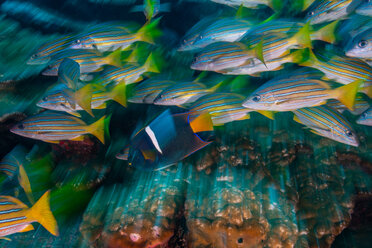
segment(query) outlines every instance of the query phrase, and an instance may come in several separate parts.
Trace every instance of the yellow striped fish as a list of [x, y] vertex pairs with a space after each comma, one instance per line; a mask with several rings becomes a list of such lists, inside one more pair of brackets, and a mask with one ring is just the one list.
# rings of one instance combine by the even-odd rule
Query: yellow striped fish
[[18, 145], [14, 148], [1, 160], [0, 165], [0, 172], [5, 175], [11, 180], [18, 171], [19, 167], [20, 164], [21, 166], [23, 160], [27, 154], [27, 152], [26, 148], [20, 145]]
[[20, 232], [25, 232], [30, 231], [34, 229], [31, 223], [35, 222], [39, 222], [42, 226], [52, 234], [58, 237], [58, 228], [57, 223], [50, 209], [50, 205], [49, 201], [50, 197], [50, 191], [48, 191], [30, 208], [19, 200], [11, 196], [0, 196], [0, 237], [3, 237], [12, 234]]
[[104, 131], [108, 123], [109, 119], [104, 116], [93, 124], [88, 125], [83, 121], [73, 116], [51, 111], [44, 111], [44, 112], [29, 118], [11, 128], [10, 132], [26, 137], [52, 143], [57, 143], [62, 140], [82, 140], [84, 139], [83, 135], [90, 133], [97, 137], [104, 144]]
[[[370, 106], [369, 102], [363, 97], [363, 95], [358, 93], [356, 96], [354, 107], [354, 110], [350, 110], [348, 111], [354, 115], [359, 115], [361, 114], [369, 108]], [[341, 113], [342, 113], [347, 109], [346, 106], [337, 100], [333, 99], [332, 99], [327, 102], [327, 106], [329, 106], [335, 109]]]
[[337, 99], [350, 109], [353, 109], [355, 97], [361, 83], [361, 81], [356, 81], [350, 84], [336, 88], [332, 88], [330, 84], [321, 80], [298, 80], [296, 77], [292, 78], [290, 77], [278, 80], [274, 79], [267, 82], [256, 90], [244, 101], [243, 106], [247, 108], [260, 110], [281, 111], [289, 111], [301, 108], [321, 105], [325, 104], [327, 99]]
[[363, 125], [372, 126], [372, 108], [369, 109], [360, 116], [356, 122], [359, 124]]
[[316, 106], [318, 107], [303, 108], [292, 112], [295, 114], [295, 121], [305, 125], [311, 129], [311, 132], [342, 143], [354, 146], [359, 146], [358, 138], [350, 123], [336, 110], [328, 106]]
[[142, 82], [137, 86], [134, 89], [133, 95], [128, 99], [128, 102], [137, 103], [143, 103], [152, 104], [157, 96], [166, 88], [170, 86], [175, 84], [176, 82], [170, 80], [164, 79], [155, 79], [151, 78]]

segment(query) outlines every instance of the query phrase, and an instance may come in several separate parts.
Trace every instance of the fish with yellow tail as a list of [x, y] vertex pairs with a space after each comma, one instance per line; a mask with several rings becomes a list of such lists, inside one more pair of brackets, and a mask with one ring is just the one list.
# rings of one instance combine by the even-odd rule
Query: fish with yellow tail
[[52, 111], [44, 111], [44, 112], [26, 119], [22, 122], [14, 126], [10, 131], [18, 135], [51, 143], [58, 143], [62, 140], [68, 140], [81, 141], [84, 139], [84, 135], [88, 134], [92, 134], [96, 137], [103, 143], [104, 143], [105, 130], [107, 130], [110, 118], [105, 116], [92, 124], [88, 125], [82, 120], [76, 117], [70, 115]]
[[59, 235], [57, 223], [50, 209], [50, 191], [48, 191], [30, 208], [19, 200], [11, 196], [0, 196], [0, 237], [3, 237], [12, 234], [20, 232], [25, 232], [35, 230], [31, 223], [36, 222], [40, 223], [45, 229], [49, 231], [52, 235], [57, 236]]

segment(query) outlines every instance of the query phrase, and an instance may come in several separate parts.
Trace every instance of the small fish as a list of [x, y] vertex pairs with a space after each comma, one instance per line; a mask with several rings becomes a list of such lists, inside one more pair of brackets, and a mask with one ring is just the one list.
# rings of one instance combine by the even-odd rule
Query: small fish
[[[355, 102], [354, 105], [354, 110], [350, 110], [348, 111], [354, 115], [359, 115], [366, 111], [370, 106], [370, 105], [367, 100], [364, 99], [363, 95], [358, 93], [356, 96]], [[347, 109], [346, 106], [337, 100], [333, 99], [332, 99], [327, 102], [327, 106], [329, 106], [335, 109], [341, 113], [342, 113]]]
[[316, 106], [318, 107], [302, 108], [292, 112], [296, 115], [295, 116], [294, 120], [310, 128], [313, 133], [342, 143], [354, 146], [359, 146], [358, 138], [350, 123], [338, 112], [332, 108], [327, 106]]
[[372, 58], [372, 28], [369, 28], [369, 29], [357, 35], [351, 39], [347, 45], [345, 50], [345, 54], [350, 57], [365, 58]]
[[37, 115], [33, 116], [14, 126], [10, 131], [16, 134], [26, 137], [46, 141], [44, 142], [56, 143], [62, 140], [84, 140], [83, 135], [90, 133], [97, 137], [104, 144], [104, 133], [110, 120], [104, 116], [93, 124], [88, 125], [83, 121], [73, 116], [51, 111], [45, 111]]
[[276, 111], [289, 111], [299, 109], [299, 108], [316, 106], [325, 104], [327, 99], [337, 99], [350, 109], [353, 109], [356, 94], [362, 81], [356, 81], [350, 84], [336, 88], [332, 88], [330, 84], [321, 80], [297, 80], [297, 78], [283, 78], [285, 79], [278, 80], [274, 79], [267, 82], [256, 90], [244, 101], [243, 106], [252, 109]]
[[134, 89], [133, 95], [128, 99], [128, 102], [137, 103], [145, 103], [150, 104], [154, 103], [155, 98], [166, 88], [170, 86], [175, 84], [175, 82], [170, 80], [162, 79], [153, 79], [151, 78], [144, 81], [137, 85]]
[[206, 114], [201, 115], [190, 122], [190, 113], [176, 114], [171, 114], [170, 109], [161, 114], [148, 125], [135, 134], [131, 140], [128, 152], [128, 157], [121, 154], [118, 158], [127, 158], [130, 165], [143, 170], [160, 170], [168, 167], [178, 162], [211, 143], [211, 139], [213, 136], [213, 125], [210, 116]]
[[356, 122], [357, 123], [363, 125], [372, 126], [372, 108], [369, 109], [360, 116]]
[[348, 14], [352, 13], [361, 2], [361, 0], [317, 0], [311, 5], [307, 11], [307, 17], [306, 21], [310, 21], [311, 24], [316, 24], [334, 20], [345, 19], [348, 15]]
[[64, 84], [65, 85], [71, 89], [76, 89], [79, 77], [80, 77], [80, 67], [78, 63], [71, 59], [67, 58], [62, 61], [58, 71], [58, 83]]
[[18, 145], [14, 148], [1, 160], [0, 165], [0, 173], [6, 175], [8, 179], [12, 179], [17, 172], [18, 174], [19, 164], [20, 166], [23, 162], [23, 158], [27, 155], [27, 151], [26, 148], [20, 145]]
[[356, 8], [356, 13], [360, 14], [361, 15], [372, 17], [372, 1], [370, 0], [364, 0], [362, 4], [358, 6], [357, 10]]
[[50, 209], [50, 205], [49, 201], [50, 197], [50, 191], [48, 191], [30, 208], [19, 200], [13, 197], [9, 196], [0, 196], [0, 238], [14, 233], [30, 231], [34, 229], [31, 223], [35, 222], [39, 222], [42, 226], [52, 234], [56, 236], [59, 236], [57, 223]]
[[99, 32], [94, 33], [88, 32], [88, 34], [80, 36], [70, 43], [72, 44], [68, 48], [75, 49], [96, 49], [101, 52], [110, 51], [114, 51], [118, 49], [123, 49], [127, 48], [135, 42], [140, 41], [146, 42], [154, 45], [154, 38], [160, 35], [159, 31], [157, 30], [157, 26], [160, 20], [161, 19], [158, 19], [146, 24], [136, 32], [133, 32], [133, 27], [129, 24], [123, 27], [113, 26], [108, 26], [106, 30], [99, 30]]
[[145, 63], [141, 66], [131, 63], [126, 63], [123, 67], [109, 66], [105, 66], [99, 76], [103, 79], [103, 85], [106, 86], [113, 82], [116, 84], [120, 82], [124, 82], [128, 85], [129, 84], [135, 83], [142, 80], [142, 75], [147, 72], [160, 73], [159, 69], [154, 59], [154, 55], [150, 54]]
[[211, 1], [222, 4], [230, 6], [236, 6], [238, 7], [242, 5], [243, 6], [249, 8], [257, 8], [261, 5], [265, 5], [271, 7], [272, 7], [272, 1], [270, 0], [211, 0]]
[[177, 83], [176, 85], [172, 85], [166, 88], [155, 98], [154, 103], [156, 105], [179, 106], [184, 104], [191, 103], [195, 101], [204, 95], [216, 91], [220, 87], [223, 81], [208, 89], [204, 84], [197, 82], [187, 82]]
[[103, 65], [112, 65], [121, 66], [121, 52], [122, 51], [118, 50], [107, 55], [103, 55], [103, 54], [95, 50], [75, 49], [68, 49], [70, 50], [65, 50], [59, 53], [51, 59], [52, 63], [42, 72], [43, 75], [50, 76], [57, 76], [59, 67], [64, 59], [69, 58], [77, 62], [80, 66], [80, 73], [83, 74], [97, 71], [102, 70]]

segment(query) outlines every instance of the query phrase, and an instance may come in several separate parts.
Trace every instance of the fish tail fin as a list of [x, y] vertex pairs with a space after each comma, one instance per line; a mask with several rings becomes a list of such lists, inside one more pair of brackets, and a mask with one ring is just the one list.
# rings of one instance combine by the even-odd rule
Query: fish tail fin
[[125, 60], [125, 62], [136, 63], [138, 63], [139, 57], [140, 57], [139, 52], [140, 54], [138, 46], [135, 46], [130, 54]]
[[155, 61], [154, 57], [155, 56], [151, 53], [148, 57], [144, 65], [144, 68], [149, 72], [160, 73], [159, 69]]
[[[303, 60], [304, 61], [298, 64], [302, 66], [307, 66], [311, 67], [314, 64], [318, 63], [319, 60], [318, 59], [314, 53], [311, 49], [305, 49], [303, 55], [304, 55]], [[305, 56], [306, 55], [308, 56]]]
[[274, 114], [276, 114], [272, 111], [261, 110], [257, 110], [257, 112], [266, 117], [272, 120], [274, 120]]
[[87, 132], [93, 135], [99, 139], [103, 145], [105, 142], [105, 133], [107, 133], [110, 120], [111, 116], [108, 117], [104, 116], [97, 121], [93, 123], [87, 127]]
[[148, 22], [142, 27], [138, 30], [137, 34], [140, 40], [151, 44], [155, 44], [154, 38], [155, 39], [161, 35], [161, 31], [158, 29], [158, 25], [161, 18], [158, 18], [150, 22]]
[[111, 99], [117, 102], [123, 106], [125, 107], [127, 106], [126, 95], [126, 86], [125, 82], [121, 82], [112, 89], [109, 94], [110, 99]]
[[202, 114], [201, 114], [190, 122], [190, 126], [192, 129], [194, 133], [209, 131], [213, 131], [213, 125], [210, 114], [207, 112]]
[[91, 104], [93, 92], [93, 86], [90, 84], [88, 84], [86, 85], [77, 91], [75, 93], [75, 100], [78, 105], [84, 110], [92, 116], [94, 116], [92, 111]]
[[275, 13], [280, 13], [280, 12], [283, 8], [283, 1], [281, 0], [271, 0], [273, 1], [269, 1], [269, 6], [273, 11], [274, 9]]
[[55, 236], [59, 235], [57, 222], [52, 213], [50, 207], [50, 190], [48, 190], [33, 206], [30, 210], [30, 213], [32, 217], [33, 218], [38, 222], [47, 230], [52, 234]]
[[337, 20], [336, 20], [314, 32], [313, 32], [311, 36], [313, 39], [320, 40], [330, 43], [334, 43], [336, 40], [336, 33], [335, 31], [339, 22], [341, 21]]
[[340, 87], [334, 90], [333, 89], [334, 95], [334, 97], [346, 106], [348, 109], [353, 110], [354, 110], [354, 108], [355, 98], [361, 84], [362, 82], [363, 84], [363, 80], [356, 80], [356, 81]]
[[292, 63], [301, 64], [305, 62], [307, 57], [309, 56], [308, 53], [308, 49], [300, 49], [295, 51], [290, 54], [290, 58]]
[[117, 66], [115, 67], [120, 67], [122, 66], [121, 57], [122, 50], [121, 49], [117, 49], [108, 55], [105, 59], [106, 63], [110, 65]]
[[312, 47], [312, 45], [310, 35], [310, 22], [307, 22], [291, 39], [294, 43], [302, 46], [302, 47], [311, 49]]

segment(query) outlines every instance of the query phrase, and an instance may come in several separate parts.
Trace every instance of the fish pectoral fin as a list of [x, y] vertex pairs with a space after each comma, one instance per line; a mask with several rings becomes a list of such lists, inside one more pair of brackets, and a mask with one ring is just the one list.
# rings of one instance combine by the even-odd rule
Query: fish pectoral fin
[[50, 140], [41, 140], [48, 143], [56, 144], [59, 144], [60, 141]]
[[29, 224], [25, 226], [20, 232], [25, 232], [34, 230], [34, 228], [32, 224]]

